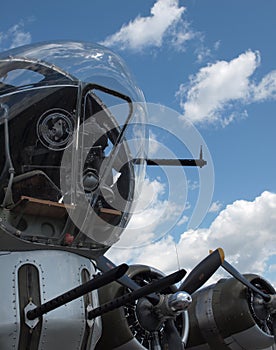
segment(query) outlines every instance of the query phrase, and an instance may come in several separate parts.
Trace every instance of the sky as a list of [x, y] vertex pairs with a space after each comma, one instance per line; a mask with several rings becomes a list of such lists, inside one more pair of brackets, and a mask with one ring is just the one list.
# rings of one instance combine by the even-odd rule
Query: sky
[[[208, 158], [208, 165], [201, 169], [148, 169], [140, 201], [147, 204], [132, 219], [128, 228], [117, 247], [112, 247], [107, 255], [116, 262], [145, 263], [167, 272], [175, 270], [180, 266], [189, 270], [208, 254], [209, 249], [223, 247], [227, 259], [242, 272], [253, 272], [263, 275], [276, 285], [276, 163], [275, 155], [276, 143], [275, 133], [276, 129], [276, 49], [275, 45], [276, 19], [276, 2], [272, 0], [231, 0], [189, 0], [185, 1], [169, 0], [110, 1], [102, 0], [70, 2], [49, 0], [38, 4], [33, 0], [23, 2], [16, 0], [4, 2], [1, 7], [0, 20], [0, 52], [14, 47], [42, 41], [61, 40], [76, 40], [100, 43], [113, 50], [124, 59], [150, 106], [149, 122], [153, 124], [150, 133], [150, 156], [164, 155], [186, 158], [191, 148], [203, 146], [203, 155]], [[223, 275], [220, 270], [216, 275], [216, 279]]]

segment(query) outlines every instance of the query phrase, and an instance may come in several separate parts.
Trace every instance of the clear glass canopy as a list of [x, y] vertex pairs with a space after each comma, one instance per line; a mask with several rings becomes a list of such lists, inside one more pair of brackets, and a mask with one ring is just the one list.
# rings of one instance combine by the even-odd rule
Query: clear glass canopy
[[121, 58], [108, 49], [96, 44], [77, 42], [48, 42], [17, 48], [0, 54], [0, 201], [4, 209], [9, 211], [8, 222], [21, 232], [21, 239], [44, 244], [67, 245], [81, 249], [102, 246], [109, 246], [116, 242], [129, 221], [140, 185], [144, 178], [145, 164], [144, 160], [147, 146], [145, 101], [141, 91], [136, 85]]

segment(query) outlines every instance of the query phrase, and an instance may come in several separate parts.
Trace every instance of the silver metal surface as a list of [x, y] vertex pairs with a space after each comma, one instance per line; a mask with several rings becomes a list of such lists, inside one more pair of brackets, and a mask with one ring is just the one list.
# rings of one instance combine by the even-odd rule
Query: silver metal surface
[[207, 288], [197, 292], [202, 294], [201, 298], [197, 298], [198, 301], [195, 308], [197, 320], [203, 336], [207, 343], [200, 346], [188, 348], [194, 350], [202, 350], [211, 348], [207, 345], [208, 339], [216, 339], [217, 343], [232, 350], [257, 350], [255, 349], [271, 350], [273, 345], [273, 337], [264, 332], [256, 325], [239, 333], [236, 333], [224, 339], [221, 337], [216, 320], [214, 315], [213, 304], [213, 294], [214, 290], [211, 288]]
[[203, 336], [206, 341], [207, 342], [209, 338], [218, 337], [220, 337], [220, 335], [216, 322], [213, 311], [212, 303], [213, 299], [213, 290], [212, 288], [208, 288], [206, 289], [202, 289], [204, 290], [197, 292], [202, 294], [202, 298], [198, 298], [197, 300], [199, 300], [196, 305], [195, 312], [196, 310], [196, 315], [198, 322], [200, 328]]
[[192, 297], [187, 293], [183, 291], [179, 291], [169, 296], [168, 303], [169, 308], [174, 312], [179, 312], [187, 310], [187, 308], [191, 305], [192, 301]]
[[[19, 299], [18, 289], [20, 281], [18, 281], [18, 271], [20, 267], [26, 264], [34, 265], [39, 270], [39, 280], [41, 299], [41, 304], [81, 284], [81, 273], [84, 268], [89, 272], [90, 276], [95, 273], [94, 267], [90, 260], [79, 256], [75, 254], [61, 251], [31, 251], [29, 252], [9, 252], [0, 255], [0, 277], [1, 281], [0, 296], [0, 349], [18, 349], [20, 329], [20, 323], [26, 320], [20, 320]], [[86, 326], [85, 310], [83, 296], [43, 316], [42, 323], [42, 328], [38, 350], [58, 350], [62, 349], [71, 350], [80, 350]], [[101, 321], [96, 319], [92, 329], [92, 341], [89, 350], [93, 349], [101, 334]], [[98, 305], [98, 297], [97, 293], [92, 293], [92, 299], [93, 307]]]
[[183, 315], [184, 321], [184, 325], [182, 335], [182, 341], [184, 345], [185, 346], [186, 346], [188, 339], [190, 327], [189, 324], [189, 316], [188, 311], [184, 311]]
[[19, 264], [19, 260], [14, 258], [14, 256], [10, 253], [5, 253], [0, 255], [0, 278], [1, 282], [0, 295], [0, 315], [1, 313], [0, 322], [0, 349], [17, 349], [18, 345], [20, 325], [19, 307], [17, 291], [17, 284], [16, 277], [17, 265]]

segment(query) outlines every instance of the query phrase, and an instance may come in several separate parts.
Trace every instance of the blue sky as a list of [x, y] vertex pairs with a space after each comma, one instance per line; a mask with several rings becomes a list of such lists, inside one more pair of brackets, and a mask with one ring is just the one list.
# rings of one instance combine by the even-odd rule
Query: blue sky
[[[276, 255], [276, 161], [275, 157], [276, 141], [275, 133], [276, 127], [275, 109], [276, 105], [276, 54], [275, 40], [276, 26], [276, 2], [272, 0], [261, 1], [253, 0], [233, 1], [209, 0], [189, 0], [185, 1], [169, 0], [110, 1], [102, 0], [70, 2], [49, 0], [38, 5], [36, 1], [23, 2], [16, 0], [2, 3], [0, 18], [0, 51], [24, 44], [61, 39], [76, 40], [103, 43], [123, 57], [145, 95], [147, 102], [163, 105], [175, 111], [185, 120], [192, 121], [208, 147], [214, 166], [214, 190], [208, 211], [200, 226], [187, 229], [198, 197], [200, 181], [198, 173], [187, 169], [186, 174], [189, 190], [184, 212], [179, 213], [181, 207], [180, 202], [166, 197], [167, 187], [158, 171], [149, 171], [144, 193], [153, 193], [150, 206], [143, 218], [152, 217], [167, 205], [178, 213], [178, 224], [160, 240], [149, 245], [141, 251], [113, 249], [110, 254], [118, 261], [123, 257], [127, 260], [142, 261], [168, 271], [175, 269], [175, 249], [178, 250], [180, 263], [188, 269], [208, 253], [208, 249], [221, 245], [229, 258], [242, 272], [251, 271], [264, 274], [275, 283]], [[158, 131], [152, 130], [152, 144], [163, 139]], [[186, 156], [176, 142], [174, 152], [180, 157]], [[153, 175], [159, 176], [155, 181]]]

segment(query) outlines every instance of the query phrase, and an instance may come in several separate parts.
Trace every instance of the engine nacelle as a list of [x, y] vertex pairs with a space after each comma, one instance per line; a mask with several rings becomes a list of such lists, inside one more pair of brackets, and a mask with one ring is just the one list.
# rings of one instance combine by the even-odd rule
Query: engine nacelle
[[[194, 350], [205, 350], [209, 349], [216, 350], [230, 349], [237, 350], [273, 349], [274, 339], [272, 335], [272, 321], [265, 309], [259, 302], [260, 300], [258, 296], [250, 291], [242, 284], [234, 278], [222, 279], [215, 284], [207, 287], [193, 294], [193, 302], [189, 310], [190, 331], [187, 345], [187, 349]], [[275, 293], [274, 289], [269, 283], [259, 276], [250, 274], [245, 276], [249, 281], [263, 291], [269, 293]]]

